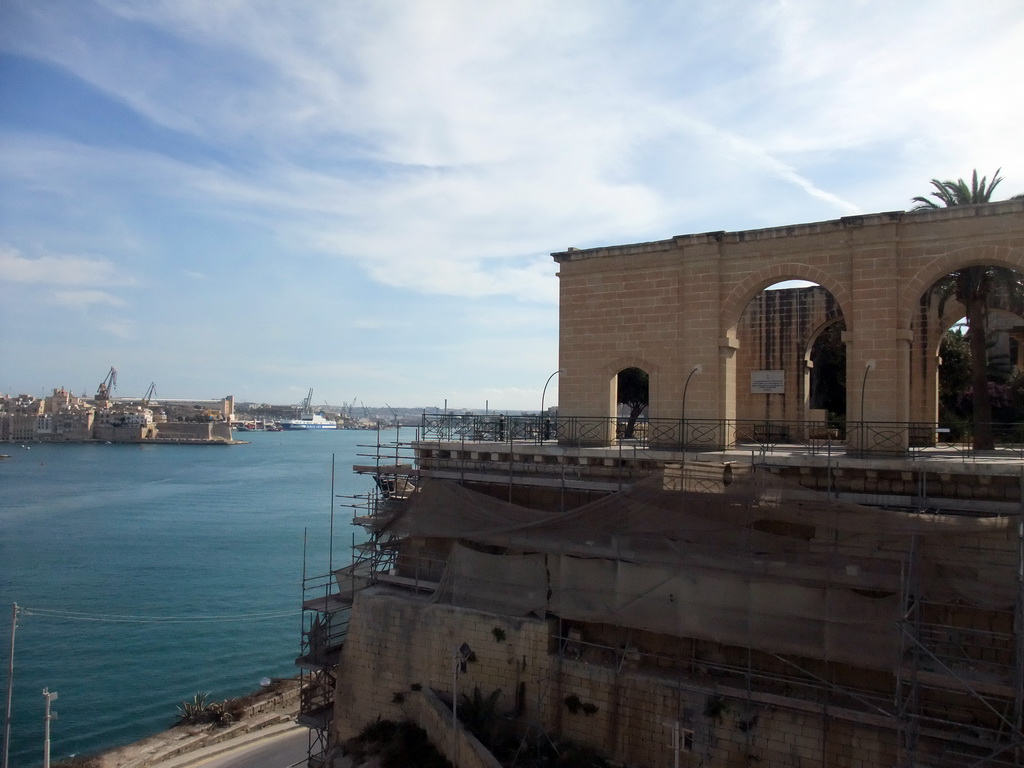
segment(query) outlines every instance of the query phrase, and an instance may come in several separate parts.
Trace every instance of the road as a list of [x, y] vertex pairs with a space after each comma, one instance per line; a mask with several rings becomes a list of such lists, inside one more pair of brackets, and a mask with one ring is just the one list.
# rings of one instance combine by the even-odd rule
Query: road
[[208, 759], [200, 763], [194, 764], [195, 768], [267, 768], [286, 768], [299, 764], [304, 765], [307, 755], [309, 731], [305, 728], [297, 728], [279, 735]]

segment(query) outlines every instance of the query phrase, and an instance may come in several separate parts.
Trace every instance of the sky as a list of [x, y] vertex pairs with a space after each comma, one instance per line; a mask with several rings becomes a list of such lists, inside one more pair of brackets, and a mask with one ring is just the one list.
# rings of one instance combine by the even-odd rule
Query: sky
[[[494, 2], [446, 0], [1, 0], [0, 5], [0, 393], [43, 396], [57, 386], [91, 396], [112, 366], [119, 372], [115, 396], [141, 397], [153, 383], [158, 398], [235, 398], [240, 401], [298, 404], [313, 387], [315, 404], [538, 410], [545, 384], [558, 366], [558, 278], [551, 252], [664, 239], [683, 234], [780, 226], [911, 207], [911, 197], [930, 192], [928, 181], [1003, 171], [997, 199], [1024, 192], [1024, 98], [1024, 6], [1017, 0], [935, 0], [926, 6], [904, 0], [582, 0]], [[548, 406], [557, 401], [557, 376], [546, 393]]]

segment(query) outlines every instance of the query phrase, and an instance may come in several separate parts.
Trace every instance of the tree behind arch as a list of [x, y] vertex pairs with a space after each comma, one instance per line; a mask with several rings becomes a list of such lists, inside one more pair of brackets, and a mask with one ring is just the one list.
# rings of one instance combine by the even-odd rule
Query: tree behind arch
[[[943, 279], [942, 298], [953, 296], [965, 306], [968, 330], [967, 338], [971, 353], [973, 404], [973, 447], [979, 450], [991, 450], [995, 444], [992, 420], [992, 408], [988, 390], [987, 344], [985, 336], [986, 317], [990, 294], [1004, 290], [1015, 302], [1024, 298], [1024, 287], [1017, 272], [1001, 267], [980, 265], [961, 268]], [[994, 189], [1002, 180], [998, 168], [990, 183], [985, 176], [979, 180], [976, 168], [970, 185], [962, 178], [956, 181], [932, 179], [931, 184], [936, 190], [929, 194], [939, 202], [923, 196], [911, 198], [916, 204], [914, 211], [935, 209], [943, 207], [989, 203]]]
[[617, 376], [617, 403], [630, 407], [630, 413], [624, 433], [625, 439], [631, 439], [634, 435], [636, 421], [647, 407], [649, 403], [649, 375], [640, 368], [632, 367], [622, 370]]

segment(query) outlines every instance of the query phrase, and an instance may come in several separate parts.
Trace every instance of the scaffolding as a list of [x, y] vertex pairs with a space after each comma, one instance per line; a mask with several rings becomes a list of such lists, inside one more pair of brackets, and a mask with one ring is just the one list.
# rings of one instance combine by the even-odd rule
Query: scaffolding
[[[309, 575], [304, 547], [302, 585], [303, 596], [300, 653], [295, 662], [300, 672], [300, 696], [298, 722], [309, 729], [307, 767], [318, 768], [326, 763], [339, 663], [356, 593], [384, 578], [400, 586], [404, 580], [395, 574], [398, 553], [398, 539], [386, 525], [415, 487], [416, 474], [408, 454], [408, 443], [401, 443], [401, 427], [395, 427], [394, 440], [385, 442], [382, 437], [391, 431], [378, 424], [376, 444], [358, 446], [372, 451], [373, 464], [354, 466], [355, 472], [372, 476], [375, 485], [369, 493], [352, 496], [335, 496], [332, 487], [331, 546], [327, 572]], [[351, 533], [350, 556], [343, 567], [335, 569], [333, 559], [334, 498], [344, 499], [342, 506], [352, 510], [351, 523], [362, 530], [361, 534]], [[414, 588], [420, 588], [414, 579]]]
[[[490, 501], [459, 492], [441, 496], [414, 522], [398, 521], [398, 565], [406, 549], [428, 539], [449, 541], [436, 600], [512, 616], [531, 613], [558, 618], [560, 653], [582, 655], [616, 669], [662, 670], [680, 688], [733, 698], [749, 713], [770, 706], [821, 718], [824, 757], [829, 721], [839, 719], [895, 734], [898, 764], [904, 768], [949, 768], [966, 765], [1006, 768], [1024, 763], [1022, 722], [1024, 539], [1021, 513], [986, 516], [871, 508], [844, 502], [772, 477], [770, 466], [757, 466], [762, 485], [739, 504], [748, 519], [724, 517], [726, 508], [737, 509], [735, 495], [708, 477], [707, 467], [662, 468], [662, 487], [645, 508], [628, 489], [560, 516], [514, 506], [490, 484]], [[692, 574], [720, 571], [727, 560], [752, 590], [732, 615], [717, 605], [693, 603], [677, 610], [688, 617], [687, 629], [675, 633], [662, 618], [606, 610], [606, 591], [616, 587], [589, 564], [595, 559], [615, 563], [620, 575], [629, 564], [640, 563], [658, 572], [649, 593], [667, 593], [673, 568], [684, 566]], [[523, 595], [545, 593], [527, 553], [553, 553], [565, 554], [582, 527], [590, 540], [579, 552], [590, 568], [571, 585], [578, 597], [592, 584], [593, 594], [557, 605], [558, 586], [549, 582], [545, 604], [531, 604]], [[819, 615], [798, 619], [809, 637], [803, 644], [785, 636], [798, 620], [776, 604], [767, 614], [755, 595], [776, 597], [811, 583], [820, 593]], [[662, 490], [674, 481], [677, 494], [672, 521], [645, 545], [637, 542], [653, 529], [636, 526], [636, 516], [649, 520], [670, 509]], [[682, 530], [678, 518], [705, 504], [712, 514], [706, 528]], [[639, 575], [637, 583], [621, 602], [636, 607], [649, 597]], [[692, 616], [704, 613], [721, 639], [712, 643]], [[690, 554], [705, 546], [690, 562], [679, 555], [678, 545], [685, 542]], [[509, 471], [508, 484], [529, 483], [531, 478]], [[672, 581], [676, 601], [687, 600], [684, 586]], [[867, 618], [884, 628], [878, 633], [861, 629]], [[504, 552], [504, 556], [481, 554], [481, 548]], [[446, 472], [454, 486], [467, 485]], [[872, 614], [870, 603], [886, 608]]]

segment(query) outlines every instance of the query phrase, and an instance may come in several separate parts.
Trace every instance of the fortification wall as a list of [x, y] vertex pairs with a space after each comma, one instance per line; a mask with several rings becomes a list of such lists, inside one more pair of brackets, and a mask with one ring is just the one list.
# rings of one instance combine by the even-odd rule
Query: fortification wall
[[[611, 668], [564, 660], [557, 678], [559, 695], [558, 723], [564, 738], [594, 746], [629, 765], [670, 765], [674, 761], [673, 727], [679, 723], [680, 766], [748, 767], [753, 764], [776, 766], [828, 765], [834, 768], [864, 768], [894, 765], [898, 763], [896, 730], [824, 716], [821, 705], [808, 703], [806, 713], [777, 708], [766, 701], [749, 703], [714, 690], [682, 685], [678, 682], [628, 669], [618, 672]], [[565, 701], [574, 695], [580, 704], [572, 713]]]
[[459, 694], [472, 695], [475, 686], [486, 696], [496, 689], [503, 691], [498, 701], [498, 711], [510, 711], [515, 707], [518, 690], [524, 717], [549, 722], [550, 698], [544, 695], [550, 676], [549, 644], [552, 633], [546, 620], [513, 619], [404, 598], [370, 589], [357, 595], [339, 667], [333, 730], [333, 739], [346, 739], [377, 718], [400, 719], [412, 714], [408, 703], [416, 687], [430, 688], [450, 698], [454, 680], [455, 650], [466, 642], [476, 656], [458, 676]]
[[679, 725], [681, 766], [750, 766], [752, 760], [771, 766], [829, 765], [838, 768], [871, 768], [898, 763], [896, 724], [877, 716], [828, 712], [821, 702], [778, 702], [763, 692], [748, 700], [743, 690], [701, 686], [669, 674], [652, 674], [638, 668], [629, 654], [622, 665], [592, 663], [564, 658], [554, 652], [557, 626], [550, 620], [516, 619], [398, 596], [371, 589], [357, 596], [339, 668], [331, 741], [336, 744], [376, 719], [413, 719], [426, 727], [437, 747], [447, 751], [445, 721], [436, 707], [425, 708], [421, 689], [431, 688], [450, 702], [455, 670], [455, 649], [466, 642], [475, 656], [458, 675], [458, 693], [470, 696], [476, 687], [484, 697], [499, 689], [498, 712], [522, 711], [521, 722], [539, 722], [552, 739], [563, 738], [598, 748], [615, 760], [634, 765], [670, 765], [673, 760], [673, 726]]
[[157, 439], [191, 441], [207, 441], [222, 440], [227, 441], [232, 440], [230, 426], [225, 422], [162, 422], [157, 425]]

